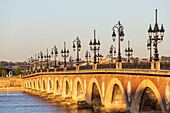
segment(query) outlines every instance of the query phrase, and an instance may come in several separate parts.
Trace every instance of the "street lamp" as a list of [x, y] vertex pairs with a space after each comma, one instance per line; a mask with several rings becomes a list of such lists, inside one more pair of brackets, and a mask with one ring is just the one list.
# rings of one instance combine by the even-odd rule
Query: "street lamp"
[[89, 64], [89, 60], [91, 57], [91, 55], [89, 51], [86, 51], [85, 57], [87, 61], [87, 64]]
[[28, 60], [28, 62], [30, 63], [30, 67], [29, 65], [30, 68], [30, 71], [32, 71], [32, 64], [34, 60], [32, 57], [32, 55]]
[[150, 62], [152, 62], [152, 39], [150, 35], [149, 38], [147, 41], [147, 45], [148, 49], [150, 52]]
[[59, 59], [58, 62], [58, 67], [60, 68], [61, 63]]
[[125, 54], [128, 58], [128, 62], [130, 62], [130, 57], [132, 56], [133, 50], [134, 49], [130, 48], [130, 41], [128, 41], [128, 48], [125, 49]]
[[[79, 57], [79, 52], [81, 48], [81, 42], [79, 38], [77, 37], [73, 42], [73, 48], [74, 52], [76, 47], [77, 51], [77, 57], [76, 62], [77, 60], [77, 65], [79, 65], [79, 61], [81, 60]], [[76, 43], [76, 44], [75, 45], [75, 43]]]
[[26, 70], [27, 62], [25, 61], [23, 62], [24, 66], [25, 76], [26, 74]]
[[[66, 47], [66, 42], [64, 42], [64, 49], [61, 50], [61, 55], [64, 59], [64, 67], [66, 67], [66, 58], [69, 57], [69, 51]], [[66, 51], [66, 49], [67, 49], [67, 50]]]
[[116, 53], [116, 49], [112, 44], [110, 48], [109, 54], [111, 58], [111, 62], [113, 63], [113, 54], [115, 57]]
[[118, 62], [121, 62], [122, 61], [120, 49], [120, 42], [123, 41], [124, 37], [124, 31], [123, 33], [124, 28], [120, 23], [120, 21], [118, 21], [118, 24], [117, 24], [112, 28], [113, 32], [112, 36], [113, 40], [114, 42], [115, 40], [116, 34], [115, 31], [115, 27], [118, 31]]
[[[158, 42], [159, 44], [162, 40], [163, 42], [164, 31], [165, 33], [164, 27], [163, 29], [163, 25], [162, 23], [161, 29], [159, 29], [157, 21], [157, 8], [155, 11], [155, 25], [153, 30], [150, 23], [150, 25], [148, 31], [149, 37], [151, 41], [150, 40], [150, 45], [151, 47], [151, 43], [153, 39], [154, 52], [154, 61], [159, 61], [158, 45]], [[159, 32], [161, 37], [159, 39], [159, 34], [158, 34]], [[152, 37], [153, 34], [153, 38]]]
[[37, 58], [37, 54], [35, 54], [35, 60], [34, 58], [35, 66], [35, 70], [37, 70], [37, 65], [38, 59]]
[[98, 52], [98, 56], [97, 54], [98, 60], [98, 64], [101, 57], [102, 59], [103, 55]]
[[100, 44], [101, 44], [99, 40], [98, 39], [98, 43], [95, 36], [95, 29], [94, 32], [94, 38], [93, 43], [91, 39], [89, 44], [90, 46], [90, 50], [94, 52], [94, 64], [98, 63], [97, 62], [96, 60], [97, 56], [96, 52], [98, 52], [100, 48]]
[[41, 64], [40, 65], [41, 70], [42, 68], [43, 55], [42, 51], [41, 50], [39, 54], [38, 52], [38, 60], [40, 60]]
[[74, 60], [72, 56], [69, 57], [69, 61], [71, 64], [72, 67], [73, 63]]
[[47, 63], [47, 68], [46, 66], [47, 70], [49, 67], [49, 63], [48, 62], [51, 57], [48, 53], [48, 49], [47, 48], [47, 53], [48, 54], [44, 55], [44, 57]]
[[55, 45], [51, 50], [52, 57], [54, 53], [54, 63], [55, 61], [54, 65], [55, 69], [56, 67], [56, 58], [58, 55], [58, 49], [56, 47]]

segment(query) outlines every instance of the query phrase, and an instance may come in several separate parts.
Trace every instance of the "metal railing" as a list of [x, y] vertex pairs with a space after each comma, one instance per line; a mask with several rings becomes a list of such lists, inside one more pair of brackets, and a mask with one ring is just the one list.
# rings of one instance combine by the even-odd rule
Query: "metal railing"
[[170, 70], [170, 62], [161, 62], [160, 65], [160, 69], [163, 70]]
[[138, 62], [132, 63], [126, 62], [128, 63], [122, 63], [122, 69], [151, 69], [151, 63], [149, 62]]
[[76, 70], [76, 67], [67, 67], [66, 69], [67, 71]]
[[50, 69], [47, 71], [51, 72], [54, 72], [54, 69]]
[[[50, 69], [40, 69], [32, 71], [27, 71], [24, 73], [22, 74], [26, 76], [27, 75], [34, 74], [32, 73], [47, 72], [53, 72], [57, 71], [55, 72], [70, 71], [86, 70], [101, 69], [116, 69], [116, 63], [110, 63], [108, 64], [97, 64], [96, 66], [92, 65], [86, 65], [80, 66], [76, 67], [78, 66], [74, 66], [63, 68], [59, 67], [55, 69], [56, 68]], [[132, 62], [134, 63], [123, 62], [122, 65], [122, 69], [151, 69], [151, 62]], [[160, 62], [160, 70], [170, 70], [170, 62]], [[154, 64], [154, 68], [156, 66], [155, 62]]]
[[38, 68], [37, 72], [41, 72], [40, 68], [39, 70]]
[[64, 71], [64, 68], [57, 68], [56, 71]]
[[97, 69], [116, 69], [116, 64], [114, 63], [110, 63], [108, 64], [99, 64], [97, 65]]
[[92, 66], [93, 65], [86, 65], [84, 66], [79, 66], [79, 70], [86, 70], [93, 69]]

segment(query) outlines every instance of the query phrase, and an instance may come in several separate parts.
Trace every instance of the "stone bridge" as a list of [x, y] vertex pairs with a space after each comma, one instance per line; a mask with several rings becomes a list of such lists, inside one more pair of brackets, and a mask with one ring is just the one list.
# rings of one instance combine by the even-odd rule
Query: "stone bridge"
[[65, 71], [67, 70], [59, 71], [55, 70], [51, 72], [51, 71], [47, 70], [46, 72], [40, 71], [42, 72], [37, 72], [24, 77], [24, 87], [25, 91], [34, 91], [42, 93], [45, 92], [52, 95], [56, 96], [60, 96], [64, 98], [71, 98], [76, 101], [85, 100], [89, 105], [94, 106], [101, 106], [112, 111], [119, 112], [129, 111], [132, 113], [151, 113], [149, 112], [158, 113], [170, 113], [170, 71], [164, 70], [137, 69], [89, 69], [81, 70], [77, 69], [75, 70], [71, 70]]

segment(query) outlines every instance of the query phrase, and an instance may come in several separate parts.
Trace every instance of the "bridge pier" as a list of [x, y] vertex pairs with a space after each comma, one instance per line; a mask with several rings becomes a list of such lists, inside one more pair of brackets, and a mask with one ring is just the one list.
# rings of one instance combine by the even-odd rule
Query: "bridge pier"
[[157, 61], [156, 64], [156, 70], [160, 70], [160, 61]]
[[151, 68], [152, 70], [156, 70], [159, 71], [160, 69], [160, 62], [158, 61], [152, 61], [151, 64]]
[[39, 95], [38, 91], [34, 89], [30, 88], [24, 88], [23, 92], [24, 92], [34, 95]]
[[122, 69], [122, 62], [116, 62], [116, 69]]
[[24, 92], [28, 92], [28, 93], [32, 92], [32, 89], [30, 88], [26, 88], [25, 87]]

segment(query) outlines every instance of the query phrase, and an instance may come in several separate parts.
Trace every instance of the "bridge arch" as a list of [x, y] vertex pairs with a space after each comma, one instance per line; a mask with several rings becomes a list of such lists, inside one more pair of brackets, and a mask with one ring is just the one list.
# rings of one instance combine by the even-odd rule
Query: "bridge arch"
[[28, 80], [26, 80], [25, 83], [25, 88], [28, 89], [29, 85]]
[[32, 89], [32, 78], [29, 82], [30, 86], [30, 89]]
[[36, 81], [37, 80], [33, 79], [33, 89], [36, 89]]
[[59, 79], [57, 76], [54, 80], [54, 95], [60, 95], [60, 86], [61, 88], [60, 84]]
[[30, 90], [32, 88], [31, 84], [31, 80], [28, 81], [29, 85]]
[[44, 77], [42, 78], [41, 91], [46, 91], [46, 82]]
[[92, 78], [89, 83], [88, 88], [88, 92], [87, 93], [88, 97], [88, 101], [87, 99], [88, 103], [90, 103], [93, 107], [93, 105], [97, 105], [96, 104], [100, 106], [101, 105], [103, 105], [103, 99], [102, 94], [99, 83], [98, 82], [96, 79], [97, 78]]
[[38, 90], [42, 89], [41, 88], [40, 84], [41, 86], [40, 79], [38, 77], [37, 81], [37, 85], [36, 89]]
[[74, 87], [73, 85], [74, 90], [73, 99], [75, 100], [84, 99], [85, 98], [85, 94], [83, 85], [81, 80], [80, 77], [76, 77], [76, 79], [74, 81]]
[[31, 81], [27, 80], [27, 89], [31, 88], [30, 87], [30, 82]]
[[50, 77], [48, 77], [48, 87], [47, 85], [48, 89], [47, 87], [47, 93], [52, 93], [53, 91], [53, 79]]
[[70, 97], [71, 96], [70, 87], [70, 83], [68, 78], [66, 76], [63, 81], [63, 85], [62, 96], [65, 97]]
[[[136, 90], [134, 97], [134, 98], [131, 108], [131, 112], [133, 113], [140, 112], [142, 110], [143, 112], [144, 107], [141, 106], [145, 106], [142, 104], [146, 102], [144, 101], [148, 99], [145, 99], [145, 94], [150, 100], [150, 97], [148, 96], [155, 97], [157, 98], [154, 101], [153, 99], [154, 105], [153, 103], [151, 107], [146, 109], [147, 111], [147, 109], [151, 110], [150, 109], [154, 110], [158, 108], [154, 108], [158, 106], [156, 105], [159, 104], [160, 108], [162, 111], [160, 112], [166, 113], [165, 110], [162, 100], [162, 99], [158, 90], [154, 83], [150, 80], [148, 79], [146, 79], [141, 82]], [[145, 105], [147, 105], [146, 103]]]
[[33, 89], [33, 80], [31, 78], [30, 83], [30, 88]]
[[122, 84], [118, 78], [113, 78], [110, 82], [107, 88], [105, 99], [105, 104], [104, 102], [105, 107], [114, 111], [115, 112], [121, 112], [119, 111], [123, 112], [127, 110], [128, 108], [129, 110], [128, 105], [128, 104], [125, 92]]
[[33, 80], [31, 78], [30, 82], [30, 86], [32, 87], [29, 88], [33, 89]]

